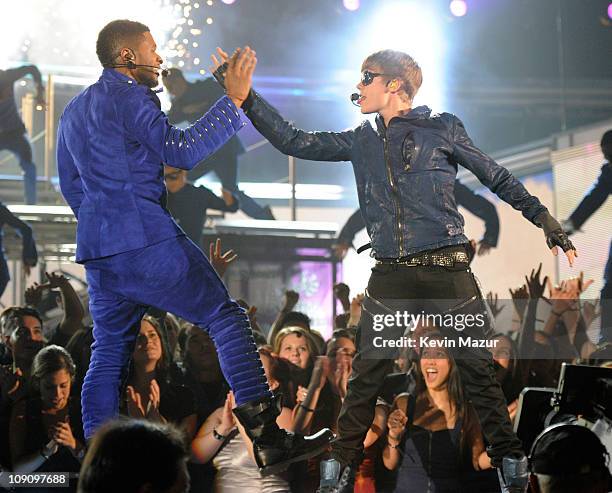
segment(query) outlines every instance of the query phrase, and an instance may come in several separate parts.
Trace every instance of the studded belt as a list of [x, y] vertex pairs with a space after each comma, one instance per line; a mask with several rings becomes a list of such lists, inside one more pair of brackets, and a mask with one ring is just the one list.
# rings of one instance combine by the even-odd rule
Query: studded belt
[[443, 251], [439, 252], [426, 252], [414, 255], [408, 258], [388, 259], [381, 259], [376, 262], [377, 265], [395, 265], [418, 266], [435, 266], [452, 267], [457, 263], [469, 264], [469, 255], [464, 251], [452, 251], [446, 252]]

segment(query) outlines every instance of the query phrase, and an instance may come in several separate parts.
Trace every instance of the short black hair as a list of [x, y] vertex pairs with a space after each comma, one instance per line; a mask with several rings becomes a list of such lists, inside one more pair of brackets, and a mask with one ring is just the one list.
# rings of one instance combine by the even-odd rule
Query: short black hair
[[0, 316], [0, 334], [6, 337], [11, 335], [13, 331], [23, 324], [23, 316], [30, 316], [37, 319], [40, 323], [41, 327], [43, 327], [43, 320], [41, 314], [34, 308], [27, 306], [14, 306], [5, 309]]
[[125, 20], [116, 20], [112, 21], [102, 28], [98, 35], [96, 46], [96, 52], [102, 66], [106, 67], [114, 64], [117, 57], [121, 49], [135, 37], [150, 31], [149, 27], [139, 22], [123, 19]]
[[131, 420], [123, 419], [110, 422], [97, 432], [92, 441], [82, 464], [78, 486], [78, 493], [107, 493], [114, 490], [121, 484], [120, 491], [127, 493], [137, 493], [143, 485], [149, 483], [154, 491], [165, 491], [177, 481], [180, 463], [188, 458], [183, 437], [178, 429], [170, 425], [156, 423], [140, 420]]

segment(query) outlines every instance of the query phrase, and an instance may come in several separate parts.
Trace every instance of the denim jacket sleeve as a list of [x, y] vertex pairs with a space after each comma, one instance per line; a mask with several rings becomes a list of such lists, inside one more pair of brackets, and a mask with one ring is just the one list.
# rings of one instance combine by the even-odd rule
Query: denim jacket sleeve
[[520, 181], [516, 178], [505, 168], [497, 163], [474, 145], [467, 133], [462, 122], [456, 116], [452, 116], [453, 154], [454, 160], [469, 170], [488, 188], [500, 198], [517, 210], [521, 211], [524, 217], [535, 224], [534, 219], [541, 213], [547, 211], [546, 207], [542, 205], [538, 198], [531, 195]]
[[78, 170], [72, 157], [66, 145], [64, 137], [62, 123], [60, 118], [57, 137], [57, 165], [60, 189], [68, 204], [71, 208], [78, 221], [78, 213], [84, 195], [83, 191], [82, 182]]
[[161, 111], [156, 103], [156, 95], [147, 93], [144, 87], [131, 87], [124, 90], [122, 95], [117, 99], [118, 112], [122, 112], [125, 131], [152, 152], [158, 155], [164, 163], [177, 168], [190, 170], [221, 147], [241, 128], [246, 125], [238, 110], [229, 97], [223, 96], [200, 118], [184, 130], [171, 125], [165, 113]]
[[285, 119], [266, 101], [253, 90], [248, 101], [248, 107], [245, 112], [257, 130], [277, 149], [284, 154], [293, 156], [303, 159], [318, 161], [350, 161], [352, 148], [355, 137], [355, 130], [340, 132], [309, 132], [298, 129]]

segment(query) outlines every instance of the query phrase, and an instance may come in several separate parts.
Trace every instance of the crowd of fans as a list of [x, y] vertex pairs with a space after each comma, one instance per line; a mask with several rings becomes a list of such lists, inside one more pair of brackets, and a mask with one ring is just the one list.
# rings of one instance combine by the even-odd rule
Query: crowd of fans
[[[105, 426], [90, 444], [84, 442], [80, 416], [80, 390], [89, 360], [93, 338], [88, 314], [66, 276], [49, 272], [45, 284], [36, 284], [26, 290], [26, 306], [6, 308], [0, 316], [0, 461], [1, 470], [25, 473], [58, 471], [81, 474], [80, 492], [107, 492], [118, 488], [107, 476], [121, 477], [128, 491], [257, 492], [314, 492], [319, 482], [319, 458], [296, 464], [283, 474], [261, 477], [253, 458], [252, 443], [232, 413], [234, 399], [220, 368], [213, 342], [204, 330], [169, 314], [150, 310], [142, 319], [130, 366], [121, 391], [121, 414], [128, 418]], [[387, 377], [377, 402], [374, 419], [364, 442], [365, 453], [356, 478], [355, 492], [499, 492], [496, 472], [492, 469], [479, 423], [462, 386], [456, 364], [446, 348], [402, 351], [396, 362], [396, 372]], [[363, 294], [351, 298], [348, 286], [339, 283], [333, 290], [345, 312], [336, 317], [334, 330], [328, 342], [310, 326], [309, 315], [294, 310], [300, 298], [297, 292], [286, 290], [280, 313], [268, 331], [253, 321], [254, 335], [272, 391], [282, 395], [282, 409], [277, 423], [289, 431], [311, 434], [327, 426], [334, 430], [351, 374]], [[519, 395], [524, 387], [556, 387], [562, 362], [612, 366], [611, 345], [598, 346], [588, 337], [588, 329], [598, 316], [598, 305], [580, 298], [590, 283], [581, 277], [564, 281], [558, 287], [541, 278], [540, 267], [527, 276], [524, 286], [510, 290], [518, 331], [499, 326], [492, 355], [511, 418], [516, 416]], [[64, 315], [53, 327], [37, 311], [46, 290], [59, 290], [57, 301]], [[227, 266], [217, 244], [211, 259], [222, 275]], [[492, 293], [487, 299], [494, 318], [504, 309]], [[546, 306], [547, 319], [538, 319], [539, 307]], [[242, 300], [241, 305], [252, 315], [255, 310]], [[76, 492], [75, 478], [69, 487]]]

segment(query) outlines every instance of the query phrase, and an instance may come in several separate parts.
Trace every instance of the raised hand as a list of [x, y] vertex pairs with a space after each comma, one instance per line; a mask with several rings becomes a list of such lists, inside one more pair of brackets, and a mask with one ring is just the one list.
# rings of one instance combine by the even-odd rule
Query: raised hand
[[68, 279], [64, 275], [52, 272], [52, 273], [44, 272], [49, 282], [42, 286], [47, 287], [50, 289], [60, 288], [68, 282]]
[[228, 392], [224, 405], [223, 410], [221, 417], [221, 422], [217, 428], [217, 432], [225, 437], [236, 425], [235, 418], [233, 412], [233, 394], [230, 392]]
[[227, 68], [225, 75], [224, 83], [227, 94], [236, 106], [240, 107], [250, 92], [252, 80], [252, 76], [257, 62], [256, 52], [247, 46], [244, 48], [237, 48], [230, 58], [222, 49], [217, 48], [217, 52], [221, 60], [218, 60], [215, 55], [211, 55], [215, 70], [225, 63], [227, 63]]
[[364, 293], [360, 293], [352, 299], [350, 306], [349, 313], [349, 320], [347, 324], [349, 327], [358, 325], [361, 317], [362, 303], [365, 297]]
[[292, 311], [298, 303], [299, 299], [299, 293], [293, 290], [286, 290], [284, 294], [283, 307], [283, 311]]
[[133, 386], [127, 386], [126, 392], [127, 394], [127, 404], [128, 416], [138, 419], [144, 419], [146, 415], [144, 408], [142, 404], [141, 397], [139, 393], [135, 390]]
[[34, 306], [35, 307], [41, 302], [44, 289], [46, 289], [46, 285], [41, 285], [35, 282], [35, 283], [26, 289], [25, 294], [25, 301], [26, 305]]
[[529, 293], [530, 299], [538, 299], [542, 297], [545, 290], [545, 288], [548, 283], [548, 276], [545, 276], [540, 282], [540, 277], [542, 266], [541, 262], [537, 270], [533, 269], [532, 270], [529, 277], [525, 276], [526, 283]]
[[150, 384], [149, 395], [149, 401], [147, 405], [146, 413], [147, 419], [157, 420], [161, 420], [161, 415], [159, 411], [161, 396], [159, 385], [155, 379], [152, 379]]
[[521, 320], [523, 319], [524, 313], [528, 303], [529, 295], [528, 289], [526, 285], [523, 285], [515, 290], [509, 289], [513, 302], [515, 308]]
[[219, 276], [222, 277], [226, 271], [230, 263], [236, 260], [238, 256], [233, 250], [229, 250], [223, 254], [221, 254], [221, 239], [217, 238], [215, 243], [210, 243], [209, 248], [209, 259], [213, 267]]
[[506, 307], [504, 306], [499, 307], [499, 301], [498, 296], [496, 293], [494, 296], [492, 292], [488, 292], [486, 296], [487, 302], [490, 308], [494, 318], [498, 318], [497, 317], [501, 311]]
[[349, 286], [344, 283], [338, 283], [334, 285], [333, 290], [335, 295], [341, 303], [345, 312], [349, 311], [350, 305], [350, 299], [349, 301], [350, 290]]

